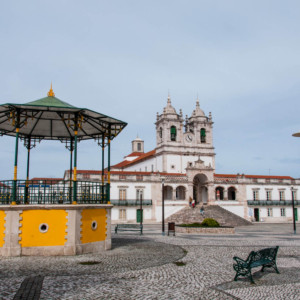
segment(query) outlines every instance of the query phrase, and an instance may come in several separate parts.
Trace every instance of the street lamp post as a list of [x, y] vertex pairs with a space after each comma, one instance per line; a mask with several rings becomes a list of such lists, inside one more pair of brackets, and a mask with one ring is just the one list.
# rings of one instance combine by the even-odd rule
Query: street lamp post
[[[295, 212], [295, 206], [294, 199], [295, 201], [294, 196], [295, 194], [293, 190], [293, 186], [292, 188], [292, 208], [293, 222], [294, 234], [296, 234], [296, 227]], [[296, 132], [298, 133], [294, 133], [292, 136], [296, 137], [300, 137], [300, 132]]]
[[138, 195], [140, 196], [140, 227], [142, 227], [143, 223], [143, 215], [142, 200], [142, 194]]
[[292, 210], [293, 220], [293, 224], [294, 234], [296, 234], [296, 228], [295, 215], [295, 211], [294, 196], [294, 191], [292, 186], [291, 190], [292, 196]]
[[165, 229], [164, 214], [164, 183], [165, 179], [163, 177], [162, 180], [162, 234], [164, 237], [165, 233]]

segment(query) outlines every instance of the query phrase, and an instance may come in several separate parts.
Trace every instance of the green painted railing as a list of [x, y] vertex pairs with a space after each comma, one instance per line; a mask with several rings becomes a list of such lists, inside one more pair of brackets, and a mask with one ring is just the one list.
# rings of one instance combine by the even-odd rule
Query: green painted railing
[[[110, 200], [111, 204], [112, 204], [116, 206], [140, 206], [140, 200], [128, 199], [126, 200], [112, 199]], [[142, 202], [142, 206], [151, 206], [152, 204], [152, 200], [147, 199], [143, 199]]]
[[[275, 200], [269, 201], [265, 200], [248, 200], [247, 202], [249, 206], [291, 206], [292, 204], [292, 200], [279, 201], [278, 199], [277, 201]], [[300, 201], [298, 200], [294, 200], [294, 204], [296, 205], [300, 205]]]
[[[69, 204], [73, 202], [73, 183], [69, 181], [45, 180], [38, 181], [38, 180], [31, 181], [21, 180], [17, 180], [16, 185], [16, 204]], [[102, 186], [99, 182], [83, 181], [77, 181], [77, 203], [86, 204], [98, 204], [107, 203], [107, 185]], [[0, 181], [0, 204], [11, 204], [13, 197], [12, 193], [14, 180], [8, 180], [6, 181]]]

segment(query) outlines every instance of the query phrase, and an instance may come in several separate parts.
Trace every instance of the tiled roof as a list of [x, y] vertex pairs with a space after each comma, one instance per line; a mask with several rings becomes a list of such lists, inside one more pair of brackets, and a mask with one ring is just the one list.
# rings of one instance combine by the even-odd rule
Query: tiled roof
[[111, 171], [111, 174], [114, 175], [146, 175], [144, 176], [151, 175], [169, 176], [186, 176], [186, 174], [178, 173], [167, 173], [155, 172], [151, 172], [133, 171]]
[[261, 175], [246, 175], [240, 174], [242, 175], [232, 174], [214, 174], [214, 177], [223, 178], [236, 178], [238, 176], [245, 176], [245, 178], [249, 178], [264, 179], [287, 179], [292, 180], [295, 179], [289, 176], [279, 176]]
[[144, 154], [143, 152], [132, 152], [132, 153], [126, 156], [127, 157], [131, 157], [140, 156]]
[[[149, 176], [155, 174], [153, 175], [168, 176], [186, 176], [186, 174], [178, 173], [172, 173], [156, 172], [152, 172], [134, 171], [127, 171], [121, 170], [123, 171], [112, 170], [111, 173], [111, 175], [142, 175]], [[84, 174], [97, 175], [101, 175], [102, 173], [102, 171], [89, 170], [77, 170], [77, 174]], [[107, 168], [105, 171], [105, 175], [107, 175]], [[68, 171], [65, 172], [69, 172], [69, 169]]]
[[63, 178], [40, 178], [36, 177], [29, 180], [33, 183], [37, 183], [36, 184], [40, 182], [40, 181], [45, 182], [47, 182], [47, 184], [54, 183], [56, 183], [63, 180]]
[[38, 181], [47, 180], [51, 181], [49, 180], [54, 181], [60, 181], [64, 179], [62, 178], [41, 178], [35, 177], [29, 180], [34, 181]]
[[0, 186], [2, 187], [9, 188], [10, 190], [11, 187], [7, 185], [0, 182]]
[[[102, 173], [102, 171], [92, 170], [77, 170], [76, 173], [79, 174], [85, 174], [94, 175], [98, 175]], [[69, 175], [70, 171], [71, 170], [66, 170], [66, 174], [67, 172]]]
[[111, 168], [120, 169], [130, 166], [147, 159], [155, 155], [156, 151], [155, 149], [146, 153], [142, 153], [139, 157], [131, 161], [125, 160], [113, 166], [111, 166]]

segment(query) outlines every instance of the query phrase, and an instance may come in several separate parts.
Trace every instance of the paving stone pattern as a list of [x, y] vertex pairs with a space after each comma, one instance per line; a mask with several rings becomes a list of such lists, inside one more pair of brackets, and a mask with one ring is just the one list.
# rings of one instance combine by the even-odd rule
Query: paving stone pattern
[[[17, 298], [21, 291], [29, 293], [31, 290], [40, 291], [40, 297], [32, 299], [160, 299], [269, 299], [300, 299], [300, 236], [290, 234], [288, 224], [282, 232], [280, 226], [263, 225], [259, 226], [249, 226], [239, 229], [235, 235], [225, 236], [217, 235], [191, 235], [179, 234], [175, 236], [162, 236], [159, 230], [159, 226], [146, 226], [144, 236], [132, 233], [113, 234], [113, 249], [104, 253], [93, 255], [84, 255], [72, 257], [32, 257], [0, 258], [0, 299], [30, 299], [32, 298]], [[256, 284], [251, 284], [249, 280], [243, 278], [237, 282], [233, 281], [235, 273], [232, 267], [234, 255], [246, 258], [251, 250], [256, 250], [272, 245], [280, 245], [277, 261], [280, 275], [271, 269], [261, 273], [259, 268], [254, 269], [253, 273]], [[180, 267], [175, 262], [183, 262]]]

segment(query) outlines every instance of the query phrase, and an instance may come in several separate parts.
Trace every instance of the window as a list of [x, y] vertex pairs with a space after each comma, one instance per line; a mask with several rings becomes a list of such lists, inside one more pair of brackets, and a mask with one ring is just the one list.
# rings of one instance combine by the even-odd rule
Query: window
[[143, 181], [143, 176], [141, 175], [136, 175], [136, 180], [139, 181]]
[[255, 201], [259, 200], [259, 190], [253, 190], [253, 200]]
[[142, 143], [137, 143], [137, 150], [140, 151], [141, 151], [141, 147], [142, 149], [141, 144]]
[[137, 189], [136, 192], [136, 199], [139, 200], [143, 200], [143, 189]]
[[126, 189], [119, 189], [119, 200], [126, 200]]
[[268, 201], [272, 200], [272, 191], [271, 190], [267, 190], [266, 193], [266, 200]]
[[126, 209], [119, 209], [119, 219], [122, 220], [126, 220], [127, 219], [126, 214]]
[[126, 180], [126, 175], [119, 175], [119, 179], [122, 180]]
[[162, 138], [163, 132], [162, 128], [160, 126], [159, 133], [159, 137]]
[[273, 216], [273, 212], [272, 208], [268, 208], [267, 211], [267, 213], [268, 217], [272, 217]]
[[83, 174], [83, 179], [90, 179], [90, 174]]
[[170, 130], [171, 136], [171, 141], [176, 141], [177, 131], [176, 132], [176, 127], [175, 126], [171, 126]]
[[296, 190], [292, 190], [292, 199], [297, 200], [297, 191]]
[[206, 143], [206, 130], [203, 128], [201, 128], [200, 133], [201, 143]]
[[216, 191], [216, 200], [224, 200], [224, 188], [222, 187], [217, 187], [215, 193]]
[[285, 208], [281, 208], [280, 211], [281, 216], [284, 217], [286, 216]]
[[279, 195], [280, 201], [284, 201], [285, 199], [285, 192], [286, 191], [283, 190], [279, 191]]

